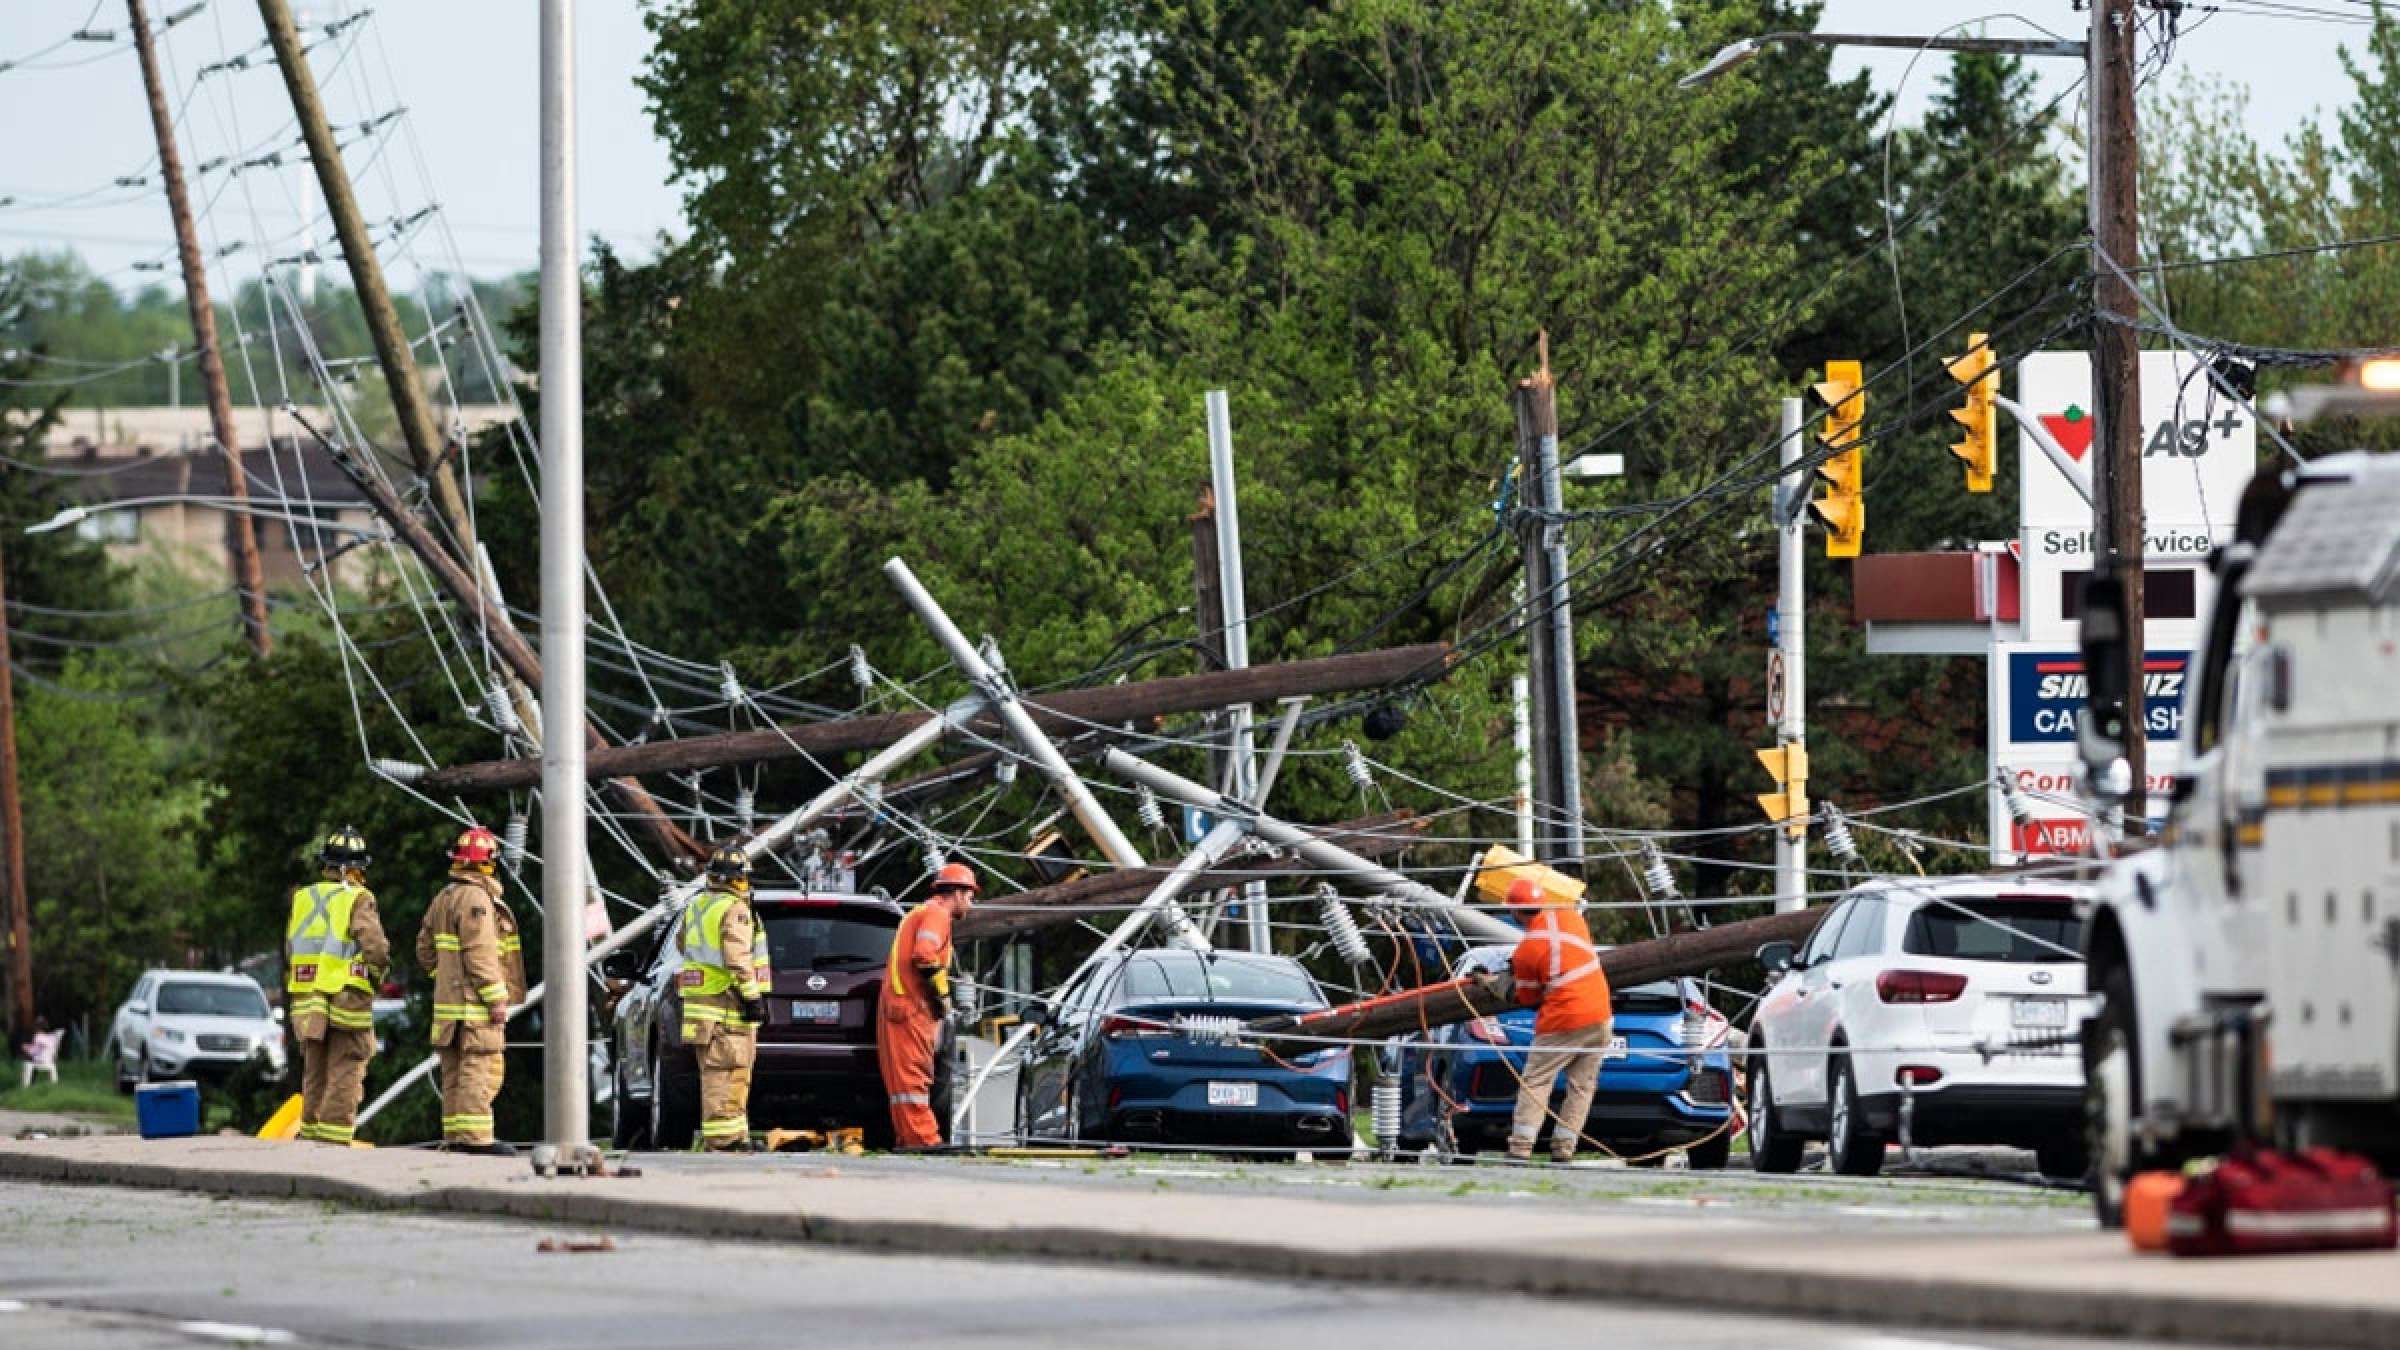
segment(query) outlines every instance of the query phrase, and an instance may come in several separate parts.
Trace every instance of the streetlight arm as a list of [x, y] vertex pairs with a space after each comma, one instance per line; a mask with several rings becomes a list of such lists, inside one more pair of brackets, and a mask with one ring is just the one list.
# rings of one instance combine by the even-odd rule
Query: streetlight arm
[[1835, 47], [1865, 47], [1919, 51], [1934, 50], [2030, 56], [2066, 57], [2081, 60], [2087, 57], [2086, 43], [2062, 39], [2016, 39], [1969, 37], [1919, 37], [1786, 31], [1769, 33], [1736, 41], [1720, 49], [1703, 66], [1678, 80], [1679, 86], [1687, 88], [1706, 83], [1759, 56], [1769, 44], [1786, 43]]

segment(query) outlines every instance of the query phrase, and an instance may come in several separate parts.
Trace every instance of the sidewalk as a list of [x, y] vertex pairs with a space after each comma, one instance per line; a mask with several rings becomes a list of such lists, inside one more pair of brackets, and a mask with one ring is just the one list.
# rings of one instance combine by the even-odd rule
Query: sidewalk
[[2134, 1257], [2114, 1234], [1942, 1235], [1916, 1231], [1828, 1231], [1798, 1223], [1735, 1223], [1605, 1206], [1549, 1207], [1393, 1201], [1362, 1205], [1330, 1197], [1136, 1191], [995, 1181], [932, 1171], [920, 1179], [803, 1155], [611, 1180], [536, 1179], [527, 1163], [405, 1150], [344, 1150], [225, 1137], [165, 1141], [113, 1138], [0, 1141], [0, 1177], [304, 1199], [694, 1236], [836, 1243], [959, 1256], [1033, 1256], [1301, 1278], [1641, 1300], [1910, 1326], [2129, 1336], [2226, 1344], [2400, 1345], [2400, 1256], [2388, 1253], [2207, 1262]]

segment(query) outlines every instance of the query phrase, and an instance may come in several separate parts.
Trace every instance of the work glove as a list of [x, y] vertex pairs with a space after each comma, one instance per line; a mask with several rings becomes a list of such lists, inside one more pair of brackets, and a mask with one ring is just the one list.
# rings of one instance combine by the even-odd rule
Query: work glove
[[761, 997], [743, 997], [740, 1002], [741, 1012], [744, 1019], [754, 1025], [763, 1025], [767, 1019], [767, 1005]]

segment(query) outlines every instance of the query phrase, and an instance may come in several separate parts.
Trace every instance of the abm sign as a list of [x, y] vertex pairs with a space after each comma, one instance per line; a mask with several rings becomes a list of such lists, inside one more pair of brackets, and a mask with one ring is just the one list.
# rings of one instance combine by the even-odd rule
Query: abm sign
[[[2079, 652], [2008, 652], [2009, 708], [2008, 741], [2015, 743], [2073, 742], [2086, 707], [2088, 683]], [[2145, 657], [2144, 728], [2149, 739], [2172, 740], [2179, 736], [2183, 685], [2189, 653], [2152, 651]]]

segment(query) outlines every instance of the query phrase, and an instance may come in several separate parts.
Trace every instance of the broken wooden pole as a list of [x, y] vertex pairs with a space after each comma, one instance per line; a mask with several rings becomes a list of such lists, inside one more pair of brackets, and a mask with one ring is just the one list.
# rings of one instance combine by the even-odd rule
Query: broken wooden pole
[[[538, 655], [514, 626], [506, 611], [492, 602], [483, 586], [435, 540], [429, 529], [410, 511], [382, 477], [341, 450], [297, 412], [296, 407], [286, 403], [285, 410], [327, 450], [329, 456], [362, 493], [400, 541], [407, 546], [491, 646], [518, 681], [531, 688], [541, 688], [541, 665]], [[631, 825], [646, 834], [669, 859], [704, 859], [708, 850], [672, 822], [658, 802], [632, 778], [612, 778], [608, 789], [632, 816]], [[597, 729], [585, 723], [587, 762], [607, 748]], [[534, 771], [525, 786], [539, 785], [541, 759], [524, 760]], [[431, 787], [429, 775], [417, 783], [420, 789], [439, 793], [447, 790]]]
[[[992, 904], [978, 906], [957, 922], [953, 935], [960, 940], [1006, 940], [1070, 922], [1084, 915], [1114, 911], [1159, 883], [1172, 870], [1155, 864], [1142, 868], [1107, 871], [1005, 897], [992, 896]], [[1413, 812], [1399, 811], [1328, 826], [1304, 828], [1363, 857], [1384, 857], [1409, 847], [1424, 824]], [[1202, 872], [1191, 882], [1194, 889], [1209, 890], [1273, 878], [1278, 870], [1295, 866], [1290, 861], [1270, 856], [1232, 860]]]
[[[1281, 1015], [1248, 1023], [1251, 1032], [1374, 1040], [1500, 1013], [1518, 1005], [1513, 1000], [1513, 983], [1505, 975], [1483, 975], [1454, 980], [1299, 1016]], [[1803, 942], [1827, 909], [1815, 908], [1693, 930], [1607, 949], [1598, 958], [1613, 990], [1669, 978], [1688, 977], [1750, 961], [1758, 947], [1774, 941]]]
[[[1380, 688], [1438, 667], [1449, 657], [1448, 645], [1437, 643], [1051, 693], [1020, 699], [1039, 727], [1053, 735], [1215, 709], [1237, 703]], [[929, 713], [897, 712], [884, 715], [795, 724], [640, 745], [599, 748], [587, 756], [587, 773], [592, 777], [684, 772], [735, 765], [822, 758], [884, 746], [926, 722]], [[539, 782], [539, 759], [512, 759], [453, 766], [430, 773], [420, 785], [428, 792], [478, 794], [526, 788]], [[996, 741], [1004, 733], [996, 720], [987, 716], [970, 729], [977, 737]]]

